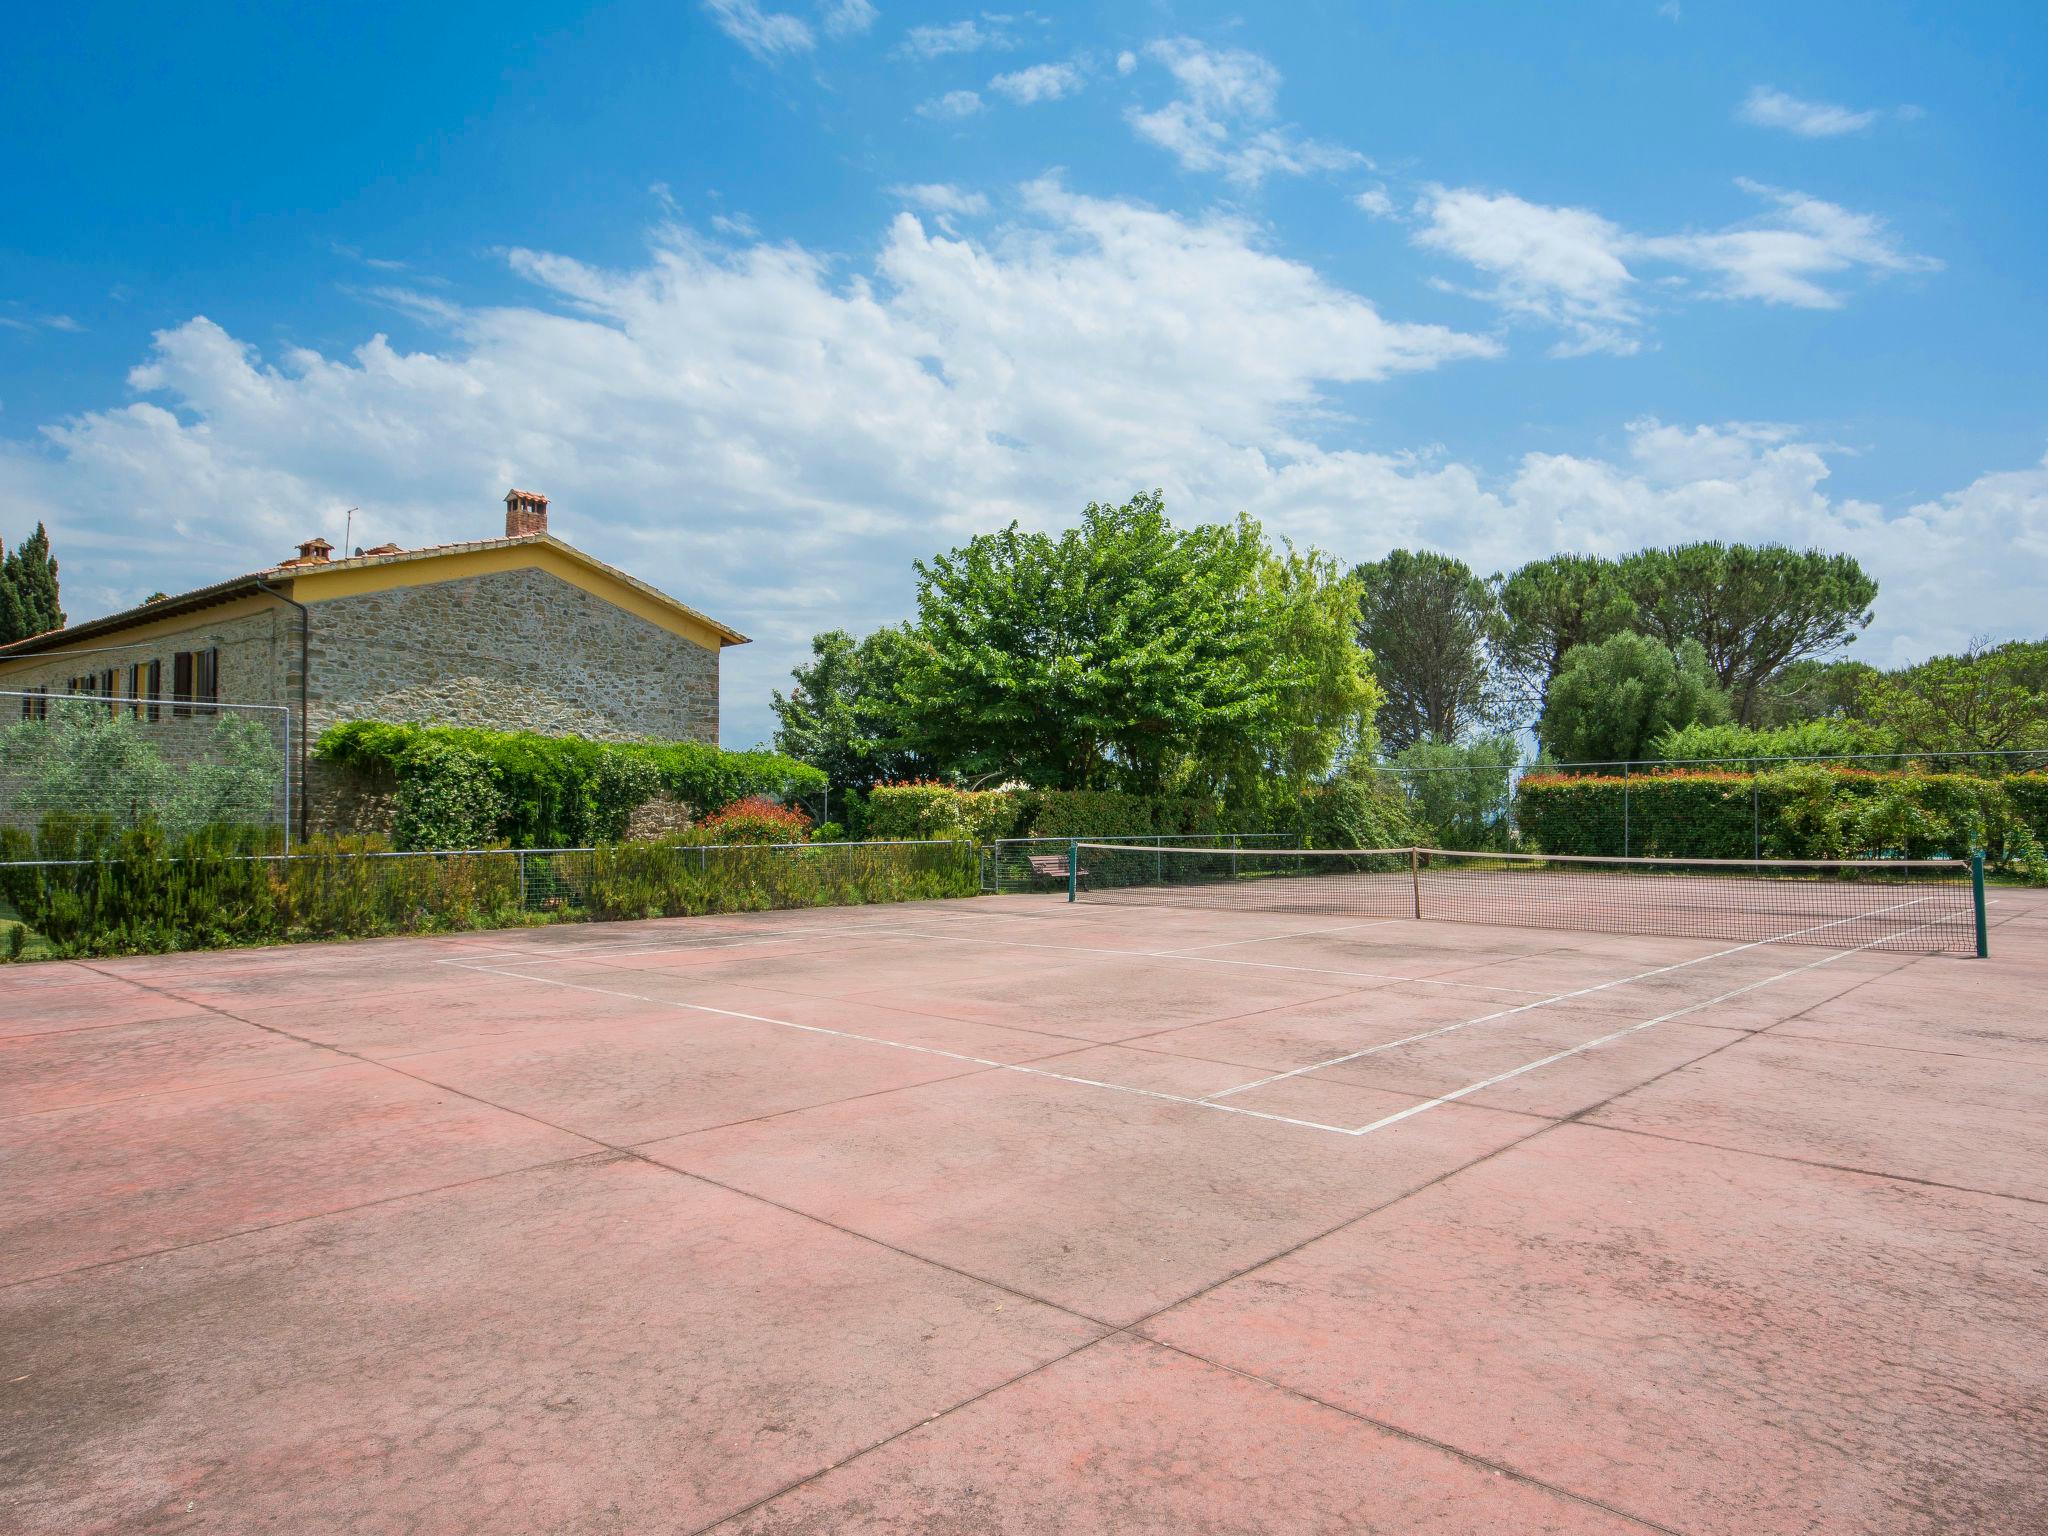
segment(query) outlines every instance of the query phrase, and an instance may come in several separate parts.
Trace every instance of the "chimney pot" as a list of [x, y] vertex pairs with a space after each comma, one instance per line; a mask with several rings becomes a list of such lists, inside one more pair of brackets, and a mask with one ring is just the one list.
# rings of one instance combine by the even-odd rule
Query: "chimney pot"
[[299, 544], [298, 562], [303, 564], [326, 563], [333, 546], [323, 538], [317, 537]]
[[548, 498], [540, 493], [514, 489], [508, 491], [505, 498], [506, 508], [505, 537], [512, 538], [544, 534], [547, 530]]

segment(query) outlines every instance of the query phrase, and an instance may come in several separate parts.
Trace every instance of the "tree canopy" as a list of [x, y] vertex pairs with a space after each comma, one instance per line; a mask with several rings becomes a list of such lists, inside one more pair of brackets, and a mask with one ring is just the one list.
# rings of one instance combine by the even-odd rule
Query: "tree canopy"
[[1354, 574], [1360, 589], [1359, 641], [1371, 653], [1373, 668], [1385, 695], [1378, 712], [1379, 734], [1387, 747], [1396, 751], [1422, 739], [1450, 742], [1493, 721], [1499, 709], [1491, 652], [1502, 628], [1494, 591], [1463, 562], [1438, 552], [1396, 549], [1379, 561], [1358, 566]]
[[915, 750], [902, 694], [903, 681], [913, 666], [919, 643], [905, 626], [882, 627], [858, 642], [843, 630], [826, 631], [812, 638], [813, 662], [794, 668], [791, 693], [772, 692], [771, 701], [779, 722], [774, 741], [776, 750], [825, 771], [832, 786], [865, 789], [876, 783], [921, 777], [933, 769]]
[[1877, 585], [1852, 557], [1774, 545], [1756, 546], [1703, 542], [1637, 552], [1618, 562], [1619, 578], [1637, 612], [1632, 627], [1674, 648], [1689, 639], [1702, 646], [1717, 685], [1728, 692], [1736, 720], [1754, 724], [1766, 683], [1791, 663], [1826, 656], [1846, 645], [1869, 623]]
[[1504, 623], [1499, 653], [1501, 667], [1535, 713], [1540, 712], [1550, 686], [1572, 647], [1603, 640], [1634, 626], [1635, 605], [1621, 581], [1616, 562], [1597, 556], [1561, 554], [1524, 564], [1499, 584], [1499, 602]]
[[1561, 763], [1602, 763], [1640, 760], [1652, 756], [1652, 743], [1665, 733], [1729, 718], [1728, 699], [1716, 683], [1707, 655], [1699, 642], [1688, 638], [1674, 648], [1653, 637], [1626, 632], [1596, 643], [1573, 648], [1552, 685], [1537, 734], [1547, 755]]
[[1893, 735], [1904, 751], [1950, 752], [2048, 748], [2048, 642], [2015, 641], [1991, 647], [1978, 642], [1959, 655], [1938, 656], [1912, 667], [1876, 676], [1862, 694], [1863, 712], [1873, 724]]
[[34, 532], [13, 550], [0, 557], [0, 645], [61, 628], [66, 620], [59, 599], [58, 571], [44, 526], [39, 523]]
[[1255, 775], [1318, 773], [1365, 732], [1380, 695], [1347, 628], [1356, 591], [1321, 554], [1271, 551], [1256, 521], [1175, 528], [1157, 492], [1120, 505], [1090, 504], [1077, 527], [1055, 536], [1009, 527], [918, 565], [917, 650], [903, 687], [908, 734], [935, 763], [967, 775], [1015, 776], [1044, 788], [1220, 789]]

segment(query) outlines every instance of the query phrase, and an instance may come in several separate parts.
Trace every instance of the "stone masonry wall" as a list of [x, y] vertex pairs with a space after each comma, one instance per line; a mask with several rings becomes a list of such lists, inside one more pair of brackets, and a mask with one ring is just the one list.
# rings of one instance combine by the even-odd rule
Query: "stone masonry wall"
[[604, 740], [657, 739], [715, 742], [718, 728], [718, 651], [697, 645], [546, 572], [520, 570], [329, 600], [311, 606], [309, 730], [313, 739], [337, 720], [370, 719], [581, 735]]

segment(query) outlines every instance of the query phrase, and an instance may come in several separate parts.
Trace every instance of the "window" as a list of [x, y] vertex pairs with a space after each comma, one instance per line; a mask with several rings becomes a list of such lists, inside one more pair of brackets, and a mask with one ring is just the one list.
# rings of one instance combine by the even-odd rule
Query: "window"
[[153, 724], [160, 719], [160, 701], [163, 695], [162, 664], [160, 660], [151, 660], [146, 667], [147, 720]]
[[110, 715], [118, 713], [118, 706], [115, 702], [117, 673], [115, 668], [107, 668], [100, 673], [99, 695], [108, 701], [108, 711]]
[[173, 658], [173, 714], [179, 716], [213, 712], [193, 707], [218, 703], [219, 661], [217, 647], [204, 650], [176, 653]]
[[142, 663], [131, 663], [127, 670], [126, 689], [123, 699], [129, 703], [129, 712], [137, 721], [144, 717], [141, 703], [144, 668]]
[[48, 711], [48, 685], [38, 685], [25, 691], [21, 701], [21, 713], [23, 719], [47, 719]]

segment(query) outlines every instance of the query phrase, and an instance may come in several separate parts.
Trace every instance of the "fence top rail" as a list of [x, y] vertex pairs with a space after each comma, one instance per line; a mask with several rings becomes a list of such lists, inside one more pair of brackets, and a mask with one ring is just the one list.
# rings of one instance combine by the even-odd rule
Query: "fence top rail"
[[[1445, 858], [1538, 865], [1563, 863], [1613, 866], [1690, 869], [1704, 866], [1743, 869], [1833, 869], [1934, 870], [1967, 873], [1971, 866], [1970, 858], [1914, 859], [1881, 857], [1848, 859], [1706, 858], [1648, 856], [1551, 854], [1538, 852], [1441, 849], [1420, 845], [1366, 849], [1300, 849], [1266, 850], [1287, 857], [1346, 859], [1386, 857], [1411, 858]], [[1071, 839], [1081, 848], [1125, 852], [1128, 846]]]
[[1572, 772], [1585, 769], [1656, 770], [1684, 767], [1801, 763], [1840, 764], [1958, 758], [2029, 759], [2048, 765], [2048, 748], [2012, 748], [2004, 749], [1927, 749], [1881, 753], [1747, 754], [1674, 759], [1588, 760], [1565, 763], [1525, 763], [1506, 768], [1490, 765], [1404, 765], [1385, 763], [1378, 765], [1380, 770], [1398, 776], [1423, 773], [1510, 773], [1516, 775]]
[[[226, 855], [227, 860], [246, 862], [303, 862], [329, 860], [441, 859], [459, 857], [511, 857], [522, 858], [615, 851], [622, 848], [656, 848], [679, 853], [704, 853], [740, 850], [809, 851], [885, 847], [943, 847], [972, 846], [968, 839], [890, 839], [878, 840], [811, 843], [668, 844], [650, 843], [548, 848], [474, 848], [418, 850], [333, 850], [310, 852]], [[0, 868], [77, 867], [131, 862], [123, 858], [0, 860]], [[176, 863], [185, 861], [176, 856], [155, 862]]]
[[1297, 835], [1289, 833], [1242, 833], [1221, 832], [1206, 834], [1086, 834], [1056, 835], [1048, 834], [998, 838], [993, 840], [992, 846], [999, 847], [1012, 844], [1037, 843], [1066, 844], [1076, 842], [1104, 845], [1131, 843], [1149, 844], [1211, 840], [1221, 838], [1244, 840], [1279, 840]]

